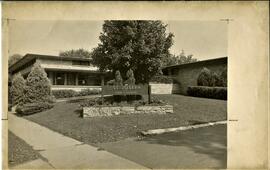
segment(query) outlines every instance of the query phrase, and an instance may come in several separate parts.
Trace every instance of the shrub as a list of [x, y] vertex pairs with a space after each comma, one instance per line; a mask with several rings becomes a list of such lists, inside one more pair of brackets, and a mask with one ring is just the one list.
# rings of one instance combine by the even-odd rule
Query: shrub
[[64, 98], [73, 97], [77, 95], [77, 92], [73, 90], [53, 90], [52, 93], [55, 97], [56, 98]]
[[79, 92], [77, 92], [73, 90], [53, 90], [52, 93], [54, 97], [58, 99], [59, 98], [67, 98], [79, 96], [85, 96], [89, 95], [100, 94], [100, 90], [96, 89], [83, 89]]
[[203, 68], [197, 79], [197, 84], [198, 86], [202, 86], [221, 87], [226, 87], [227, 85], [227, 70], [225, 67], [223, 70], [221, 73], [222, 74], [217, 74], [217, 73], [210, 70], [206, 68]]
[[147, 102], [146, 102], [141, 98], [138, 100], [133, 101], [132, 103], [128, 103], [127, 101], [115, 102], [113, 96], [105, 96], [103, 100], [104, 100], [102, 105], [102, 99], [103, 98], [98, 97], [94, 98], [86, 99], [80, 102], [80, 104], [79, 104], [81, 108], [84, 107], [101, 106], [133, 106], [150, 105], [163, 105], [167, 104], [165, 102], [161, 100], [156, 97], [152, 96], [150, 104]]
[[225, 67], [222, 71], [220, 77], [222, 84], [223, 87], [227, 87], [227, 67]]
[[115, 85], [123, 85], [123, 80], [121, 74], [119, 70], [117, 70], [115, 74]]
[[173, 83], [173, 79], [171, 77], [160, 75], [161, 76], [156, 76], [152, 77], [152, 80], [151, 78], [150, 82], [155, 83], [160, 83], [169, 84]]
[[132, 69], [129, 69], [126, 74], [127, 78], [127, 81], [126, 79], [125, 84], [132, 85], [134, 85], [136, 81], [134, 77], [134, 74]]
[[16, 110], [17, 114], [24, 115], [28, 115], [43, 111], [49, 109], [51, 109], [54, 105], [52, 103], [44, 102], [39, 102], [35, 103], [31, 103], [21, 104], [16, 107]]
[[189, 88], [188, 86], [187, 92], [189, 96], [199, 97], [210, 98], [218, 99], [227, 100], [227, 88], [225, 87], [214, 87], [198, 86], [190, 86]]
[[24, 91], [25, 87], [25, 81], [21, 74], [20, 73], [15, 75], [12, 81], [12, 85], [10, 91], [12, 102], [13, 105], [15, 105], [19, 104], [23, 102]]
[[223, 86], [223, 82], [222, 82], [221, 78], [217, 73], [213, 72], [211, 76], [211, 81], [212, 79], [210, 86], [216, 87], [214, 86], [222, 87]]
[[85, 96], [89, 95], [100, 94], [101, 91], [97, 89], [82, 89], [78, 94], [78, 96]]
[[24, 99], [23, 103], [31, 103], [48, 102], [48, 99], [50, 99], [52, 95], [51, 91], [51, 87], [49, 79], [48, 80], [47, 75], [43, 68], [42, 68], [38, 62], [36, 63], [35, 63], [31, 70], [31, 71], [26, 80], [26, 85]]
[[197, 85], [200, 86], [211, 86], [212, 82], [212, 80], [211, 71], [208, 69], [204, 67], [201, 71], [197, 79]]

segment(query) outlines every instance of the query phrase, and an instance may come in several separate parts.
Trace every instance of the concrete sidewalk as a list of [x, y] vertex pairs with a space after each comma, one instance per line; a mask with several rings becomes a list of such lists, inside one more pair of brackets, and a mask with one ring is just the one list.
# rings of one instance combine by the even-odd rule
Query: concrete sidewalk
[[52, 131], [46, 128], [35, 123], [16, 116], [17, 115], [11, 114], [8, 115], [9, 130], [27, 143], [40, 153], [44, 160], [38, 160], [22, 165], [17, 166], [17, 168], [22, 168], [27, 169], [32, 167], [37, 168], [41, 167], [62, 169], [65, 168], [71, 169], [76, 168], [92, 168], [115, 169], [146, 169], [145, 167], [124, 158], [115, 155], [106, 151], [100, 151], [95, 147], [85, 144], [73, 139]]

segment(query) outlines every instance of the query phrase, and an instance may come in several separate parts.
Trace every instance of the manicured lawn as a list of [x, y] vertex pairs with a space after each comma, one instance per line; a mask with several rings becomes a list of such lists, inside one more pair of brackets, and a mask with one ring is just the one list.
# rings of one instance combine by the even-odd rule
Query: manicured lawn
[[53, 109], [32, 115], [23, 117], [32, 121], [47, 127], [53, 130], [78, 140], [89, 144], [113, 141], [120, 140], [125, 138], [138, 136], [140, 131], [145, 130], [160, 128], [176, 127], [186, 125], [202, 122], [226, 120], [227, 116], [227, 102], [222, 100], [207, 99], [201, 98], [190, 97], [179, 95], [155, 95], [166, 101], [174, 106], [174, 114], [158, 115], [122, 115], [109, 117], [83, 118], [80, 117], [79, 103], [63, 102], [57, 103]]
[[11, 132], [9, 130], [8, 135], [8, 156], [9, 166], [14, 166], [23, 163], [39, 158], [40, 156], [37, 152], [33, 150], [31, 146], [30, 146], [21, 139], [16, 136]]

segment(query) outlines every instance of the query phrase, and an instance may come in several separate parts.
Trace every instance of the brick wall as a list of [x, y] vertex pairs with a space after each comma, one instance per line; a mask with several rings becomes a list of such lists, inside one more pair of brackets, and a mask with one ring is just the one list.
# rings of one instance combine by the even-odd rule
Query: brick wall
[[173, 76], [174, 78], [177, 82], [179, 86], [179, 89], [176, 89], [178, 90], [173, 92], [186, 95], [187, 93], [187, 87], [190, 86], [196, 86], [197, 84], [197, 79], [203, 67], [205, 67], [215, 72], [220, 73], [224, 67], [227, 67], [227, 59], [225, 60], [226, 59], [222, 60], [219, 60], [207, 62], [200, 62], [192, 64], [183, 65], [182, 67], [178, 67], [177, 70], [176, 75]]

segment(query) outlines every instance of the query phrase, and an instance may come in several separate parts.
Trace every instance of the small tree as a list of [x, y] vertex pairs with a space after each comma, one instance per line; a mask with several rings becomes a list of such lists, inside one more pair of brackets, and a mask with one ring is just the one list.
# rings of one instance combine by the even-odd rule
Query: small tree
[[31, 71], [26, 80], [26, 85], [24, 99], [24, 103], [28, 103], [45, 102], [51, 102], [52, 98], [51, 87], [49, 79], [48, 80], [47, 75], [46, 73], [39, 63], [37, 63], [39, 62], [35, 63]]
[[212, 72], [211, 76], [212, 78], [212, 82], [211, 80], [210, 86], [220, 86], [218, 87], [222, 86], [222, 81], [220, 75], [219, 76], [216, 72]]
[[23, 98], [25, 86], [25, 81], [21, 74], [19, 73], [15, 75], [12, 81], [11, 92], [12, 101], [13, 105], [15, 105], [19, 104], [23, 102]]
[[115, 74], [115, 85], [123, 85], [123, 80], [121, 74], [119, 70], [117, 70]]
[[222, 86], [225, 87], [227, 87], [227, 67], [225, 67], [222, 71], [220, 77], [222, 82]]
[[212, 80], [211, 71], [205, 67], [201, 70], [201, 71], [197, 79], [197, 85], [200, 86], [211, 86], [212, 82]]
[[135, 81], [136, 81], [134, 77], [134, 74], [132, 69], [129, 69], [126, 74], [127, 79], [126, 82], [128, 85], [135, 85]]

